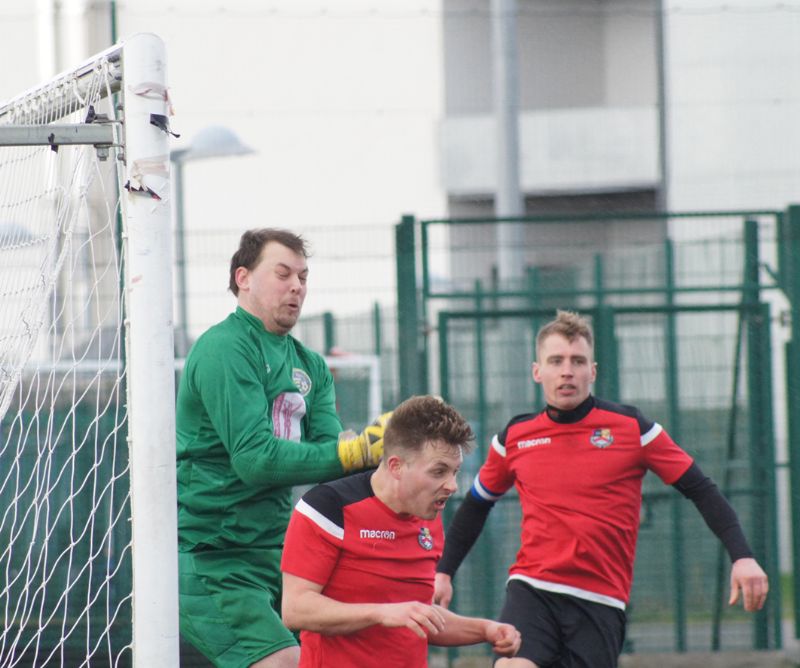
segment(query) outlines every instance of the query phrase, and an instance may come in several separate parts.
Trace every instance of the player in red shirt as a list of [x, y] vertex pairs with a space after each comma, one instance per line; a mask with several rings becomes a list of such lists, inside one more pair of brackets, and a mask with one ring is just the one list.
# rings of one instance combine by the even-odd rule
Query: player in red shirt
[[514, 417], [494, 440], [486, 461], [448, 529], [446, 547], [437, 568], [435, 601], [448, 606], [452, 596], [452, 576], [477, 538], [495, 501], [515, 485], [522, 508], [521, 546], [511, 570], [501, 620], [516, 624], [522, 635], [522, 647], [514, 659], [499, 658], [495, 666], [522, 668], [556, 666], [582, 668], [614, 668], [621, 650], [625, 631], [625, 609], [630, 593], [641, 502], [641, 483], [648, 469], [693, 501], [708, 525], [724, 544], [732, 560], [730, 604], [737, 602], [741, 590], [746, 611], [762, 609], [769, 588], [766, 575], [755, 560], [733, 509], [687, 453], [677, 446], [660, 425], [644, 417], [636, 408], [604, 401], [589, 394], [596, 375], [592, 332], [586, 320], [574, 313], [559, 311], [555, 320], [545, 325], [537, 334], [537, 360], [533, 366], [533, 379], [542, 385], [547, 407], [543, 412]]
[[384, 433], [384, 455], [378, 469], [314, 487], [296, 505], [287, 531], [281, 567], [283, 574], [282, 617], [290, 629], [302, 629], [300, 667], [419, 668], [427, 666], [428, 644], [461, 645], [488, 642], [501, 656], [513, 656], [519, 646], [519, 634], [511, 624], [460, 616], [433, 604], [435, 566], [442, 552], [444, 538], [440, 514], [450, 496], [456, 491], [456, 475], [463, 461], [462, 453], [473, 437], [467, 422], [452, 408], [436, 397], [414, 397], [402, 403], [393, 413]]

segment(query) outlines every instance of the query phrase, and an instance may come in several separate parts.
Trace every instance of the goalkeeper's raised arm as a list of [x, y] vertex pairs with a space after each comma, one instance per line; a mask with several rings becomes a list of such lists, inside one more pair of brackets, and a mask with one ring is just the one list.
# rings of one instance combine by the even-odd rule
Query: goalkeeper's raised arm
[[180, 382], [177, 401], [177, 433], [179, 540], [181, 580], [181, 633], [218, 666], [293, 666], [300, 656], [294, 636], [282, 625], [279, 614], [281, 548], [291, 509], [292, 486], [335, 479], [347, 473], [376, 466], [383, 452], [383, 432], [389, 414], [381, 416], [360, 434], [344, 433], [337, 413], [332, 375], [321, 355], [308, 349], [290, 334], [299, 317], [307, 290], [308, 269], [305, 239], [285, 230], [266, 228], [245, 232], [231, 261], [229, 287], [238, 300], [235, 312], [200, 336], [189, 353]]

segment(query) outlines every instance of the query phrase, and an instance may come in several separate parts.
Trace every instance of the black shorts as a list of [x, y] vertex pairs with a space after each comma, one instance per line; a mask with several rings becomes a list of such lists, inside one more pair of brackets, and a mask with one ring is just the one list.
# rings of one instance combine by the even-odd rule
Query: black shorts
[[508, 581], [505, 601], [499, 620], [516, 626], [522, 637], [522, 643], [517, 658], [524, 658], [534, 662], [541, 668], [615, 668], [624, 643], [626, 618], [624, 611], [614, 607], [581, 599], [570, 595], [554, 593], [534, 588], [519, 580]]

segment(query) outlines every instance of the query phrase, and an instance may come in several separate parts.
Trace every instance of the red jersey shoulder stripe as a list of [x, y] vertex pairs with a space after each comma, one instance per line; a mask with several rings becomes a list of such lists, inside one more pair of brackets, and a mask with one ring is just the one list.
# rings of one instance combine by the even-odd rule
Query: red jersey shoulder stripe
[[501, 457], [506, 457], [506, 448], [500, 441], [497, 434], [495, 434], [492, 439], [491, 446]]
[[340, 540], [344, 540], [344, 528], [337, 525], [303, 500], [301, 498], [296, 505], [295, 510], [306, 517], [321, 529], [332, 536]]
[[662, 427], [658, 422], [654, 422], [650, 429], [645, 433], [641, 434], [641, 443], [642, 447], [646, 446], [658, 437], [663, 431]]

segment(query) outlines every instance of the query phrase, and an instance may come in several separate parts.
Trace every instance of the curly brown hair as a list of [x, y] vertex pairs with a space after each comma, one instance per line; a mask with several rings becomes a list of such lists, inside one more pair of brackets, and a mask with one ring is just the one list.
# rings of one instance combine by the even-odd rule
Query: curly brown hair
[[474, 445], [474, 433], [467, 421], [458, 411], [438, 397], [427, 395], [413, 396], [400, 404], [393, 412], [385, 429], [384, 440], [385, 452], [394, 452], [399, 449], [410, 451], [422, 449], [426, 443], [433, 441], [441, 441], [453, 447], [461, 447], [465, 453], [471, 451]]

